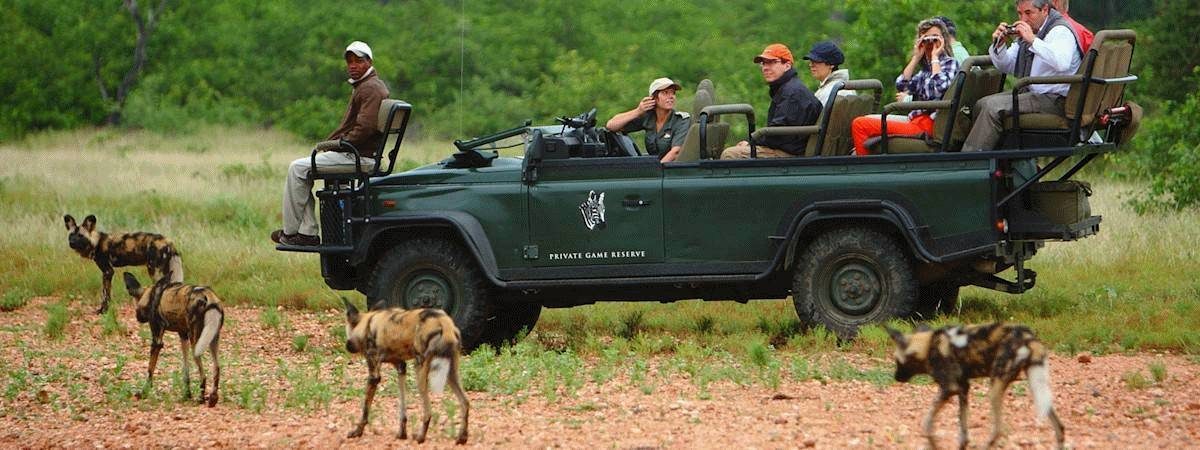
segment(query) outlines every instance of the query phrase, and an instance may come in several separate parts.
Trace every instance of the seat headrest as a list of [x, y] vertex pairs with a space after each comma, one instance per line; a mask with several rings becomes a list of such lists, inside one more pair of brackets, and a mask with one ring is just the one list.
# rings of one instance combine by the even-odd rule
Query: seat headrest
[[[386, 133], [390, 130], [398, 128], [404, 124], [408, 115], [411, 113], [412, 106], [405, 101], [393, 99], [384, 99], [381, 103], [378, 115], [377, 127], [380, 132]], [[396, 113], [392, 118], [392, 122], [389, 126], [387, 122], [392, 109], [396, 109]]]

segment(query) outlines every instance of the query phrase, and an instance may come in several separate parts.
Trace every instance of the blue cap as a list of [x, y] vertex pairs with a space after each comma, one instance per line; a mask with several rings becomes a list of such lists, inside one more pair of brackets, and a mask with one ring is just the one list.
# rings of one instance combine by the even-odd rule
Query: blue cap
[[833, 65], [839, 65], [845, 62], [845, 58], [843, 53], [832, 41], [823, 41], [814, 45], [808, 54], [802, 58], [808, 60], [827, 63]]

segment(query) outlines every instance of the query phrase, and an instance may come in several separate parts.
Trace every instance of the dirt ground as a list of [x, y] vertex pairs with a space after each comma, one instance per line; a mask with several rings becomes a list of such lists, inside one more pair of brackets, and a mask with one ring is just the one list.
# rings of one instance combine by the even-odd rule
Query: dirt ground
[[[114, 369], [119, 354], [130, 355], [118, 379], [133, 382], [141, 381], [148, 362], [146, 332], [138, 327], [128, 303], [121, 303], [118, 318], [125, 332], [105, 337], [88, 301], [73, 301], [64, 339], [50, 342], [42, 336], [48, 298], [39, 298], [17, 311], [0, 312], [0, 394], [0, 448], [353, 448], [416, 444], [395, 439], [397, 402], [394, 395], [377, 395], [371, 424], [361, 439], [344, 438], [359, 414], [360, 400], [334, 399], [327, 409], [285, 408], [279, 400], [289, 386], [281, 382], [267, 385], [268, 398], [261, 413], [242, 408], [229, 398], [229, 385], [237, 374], [276, 370], [279, 358], [301, 365], [310, 358], [291, 350], [292, 333], [313, 335], [311, 346], [339, 345], [328, 330], [339, 325], [337, 314], [284, 313], [290, 331], [287, 338], [262, 330], [259, 308], [227, 307], [230, 321], [221, 341], [235, 367], [226, 367], [221, 401], [214, 409], [177, 401], [112, 406], [106, 400], [100, 374]], [[936, 390], [932, 384], [890, 384], [882, 388], [867, 382], [796, 382], [785, 377], [778, 389], [721, 382], [708, 385], [709, 396], [701, 396], [695, 383], [678, 374], [663, 379], [649, 396], [621, 375], [601, 385], [588, 382], [573, 396], [560, 396], [552, 403], [534, 390], [524, 397], [470, 391], [470, 447], [499, 448], [925, 448], [919, 424]], [[1147, 353], [1103, 356], [1055, 355], [1051, 363], [1055, 406], [1067, 429], [1067, 445], [1072, 448], [1196, 448], [1200, 443], [1200, 366], [1194, 357]], [[1053, 446], [1053, 433], [1047, 425], [1035, 423], [1028, 394], [1009, 392], [1004, 411], [1010, 433], [1001, 448], [1045, 448]], [[991, 428], [981, 381], [971, 395], [970, 426], [973, 447], [981, 447]], [[157, 392], [169, 391], [171, 373], [178, 369], [178, 338], [168, 335], [155, 382]], [[957, 407], [947, 407], [937, 421], [936, 437], [941, 447], [955, 446]], [[74, 382], [48, 382], [29, 389], [13, 389], [18, 370], [34, 377], [68, 373]], [[427, 448], [454, 447], [443, 418], [431, 427]], [[362, 384], [364, 366], [356, 360], [346, 369], [346, 380]], [[1165, 368], [1165, 379], [1156, 383], [1148, 368], [1155, 363]], [[420, 409], [409, 401], [410, 435]], [[394, 384], [395, 372], [385, 372], [385, 385]], [[1133, 372], [1141, 373], [1141, 383], [1128, 380]]]

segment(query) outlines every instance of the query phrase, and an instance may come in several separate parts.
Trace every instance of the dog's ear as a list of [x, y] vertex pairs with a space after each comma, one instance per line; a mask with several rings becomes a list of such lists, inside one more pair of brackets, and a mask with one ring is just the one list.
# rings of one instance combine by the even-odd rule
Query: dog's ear
[[134, 275], [128, 272], [123, 272], [123, 278], [128, 293], [135, 298], [140, 298], [144, 290]]
[[359, 320], [360, 316], [358, 309], [347, 299], [345, 297], [341, 297], [342, 300], [346, 309], [347, 319], [347, 323], [352, 327], [356, 326]]
[[96, 219], [95, 215], [88, 215], [84, 220], [82, 227], [89, 232], [94, 231], [97, 219]]
[[932, 329], [927, 323], [923, 322], [920, 322], [915, 329], [915, 331], [920, 332], [932, 331]]
[[66, 229], [69, 230], [73, 230], [77, 225], [75, 219], [69, 214], [63, 216]]
[[890, 327], [885, 325], [884, 327], [893, 341], [900, 347], [905, 347], [907, 343], [904, 335], [900, 332]]

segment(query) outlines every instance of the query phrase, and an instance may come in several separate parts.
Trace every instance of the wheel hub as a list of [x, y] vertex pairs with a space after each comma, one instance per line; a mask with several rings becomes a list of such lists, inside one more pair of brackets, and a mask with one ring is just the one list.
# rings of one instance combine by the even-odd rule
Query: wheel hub
[[411, 280], [404, 294], [405, 302], [409, 308], [437, 308], [444, 309], [451, 304], [451, 289], [447, 281], [441, 277], [424, 273], [415, 277]]
[[834, 306], [845, 313], [855, 315], [865, 314], [873, 309], [878, 303], [880, 299], [881, 285], [878, 275], [868, 267], [859, 263], [850, 263], [842, 266], [836, 270], [831, 278], [830, 292]]

